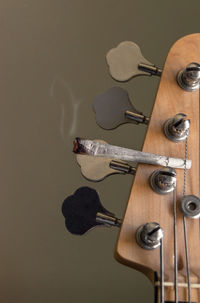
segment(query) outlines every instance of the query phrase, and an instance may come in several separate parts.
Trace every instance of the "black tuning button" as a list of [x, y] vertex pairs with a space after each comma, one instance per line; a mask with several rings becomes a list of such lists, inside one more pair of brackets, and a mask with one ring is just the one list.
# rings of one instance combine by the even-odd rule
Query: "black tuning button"
[[144, 124], [148, 124], [149, 120], [150, 119], [144, 116], [141, 112], [137, 111], [131, 102], [127, 91], [119, 87], [114, 87], [109, 89], [104, 93], [101, 94], [96, 97], [93, 103], [93, 107], [96, 114], [96, 121], [99, 126], [105, 129], [113, 129], [117, 127], [122, 124], [126, 123], [131, 122], [135, 124], [143, 123]]
[[87, 187], [82, 187], [77, 189], [74, 194], [66, 198], [63, 203], [62, 208], [62, 212], [65, 219], [65, 223], [67, 230], [73, 234], [82, 235], [91, 229], [97, 226], [115, 226], [119, 227], [121, 224], [121, 220], [115, 217], [115, 215], [104, 208], [101, 203], [99, 197], [97, 193], [94, 189]]

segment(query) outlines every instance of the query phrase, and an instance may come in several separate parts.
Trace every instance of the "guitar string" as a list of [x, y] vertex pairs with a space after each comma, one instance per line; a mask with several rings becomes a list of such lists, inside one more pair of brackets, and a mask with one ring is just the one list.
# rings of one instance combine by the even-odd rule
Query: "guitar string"
[[[187, 277], [188, 295], [188, 302], [191, 303], [191, 287], [190, 272], [190, 268], [189, 255], [188, 246], [187, 229], [187, 225], [185, 216], [183, 216], [183, 220], [184, 236], [185, 249], [186, 259], [186, 265]], [[186, 194], [186, 172], [187, 174], [186, 166], [186, 162], [188, 154], [188, 137], [187, 135], [185, 142], [185, 160], [184, 177], [184, 181], [183, 196], [187, 195]], [[199, 110], [200, 108], [200, 94], [199, 95]], [[200, 179], [200, 165], [199, 167], [199, 181]], [[200, 129], [200, 119], [199, 121], [199, 131]], [[199, 159], [200, 157], [200, 148], [199, 150]], [[200, 92], [200, 90], [198, 91]]]
[[176, 214], [177, 216], [176, 211], [176, 186], [173, 192], [173, 199], [174, 217], [174, 283], [175, 299], [175, 303], [178, 303], [178, 271], [177, 254], [177, 237]]
[[186, 259], [186, 263], [187, 279], [188, 295], [188, 302], [191, 303], [191, 289], [190, 272], [189, 255], [188, 248], [187, 231], [186, 219], [184, 215], [183, 218], [184, 235], [185, 249]]
[[[190, 272], [190, 267], [189, 256], [188, 245], [187, 232], [187, 228], [186, 219], [184, 215], [183, 216], [183, 220], [184, 238], [185, 248], [186, 266], [187, 278], [188, 296], [188, 302], [191, 303], [191, 289]], [[188, 137], [187, 135], [185, 142], [185, 160], [184, 177], [184, 181], [183, 194], [183, 198], [186, 194], [186, 162], [188, 154]]]
[[164, 256], [163, 241], [163, 237], [160, 241], [160, 303], [164, 303], [165, 302], [165, 298], [164, 291], [165, 291], [164, 286]]
[[[198, 157], [199, 165], [198, 164], [199, 168], [199, 180], [198, 178], [199, 184], [199, 195], [200, 197], [200, 118], [199, 120], [198, 128], [199, 138], [198, 137], [199, 141], [198, 143], [199, 143], [198, 147], [199, 149]], [[199, 87], [199, 91], [198, 89], [199, 97], [198, 95], [199, 99], [199, 107], [198, 111], [199, 115], [198, 116], [200, 117], [200, 85]], [[200, 229], [200, 218], [199, 220], [199, 231]], [[200, 295], [200, 292], [198, 292], [198, 299]], [[199, 278], [198, 281], [199, 283]]]

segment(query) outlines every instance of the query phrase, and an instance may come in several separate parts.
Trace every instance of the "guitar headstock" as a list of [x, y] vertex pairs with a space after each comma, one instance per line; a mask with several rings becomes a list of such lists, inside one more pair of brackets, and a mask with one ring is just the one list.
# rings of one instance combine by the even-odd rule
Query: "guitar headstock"
[[[93, 141], [77, 138], [74, 142], [74, 152], [79, 154], [76, 159], [81, 167], [82, 173], [87, 179], [95, 181], [103, 180], [105, 176], [117, 173], [130, 174], [136, 174], [125, 214], [122, 222], [101, 206], [99, 198], [95, 191], [87, 188], [80, 189], [64, 201], [63, 211], [68, 229], [72, 228], [81, 235], [91, 228], [97, 225], [121, 226], [115, 254], [118, 261], [142, 272], [150, 279], [158, 291], [158, 298], [161, 303], [168, 302], [190, 302], [200, 303], [200, 266], [199, 257], [200, 247], [199, 226], [200, 208], [199, 189], [200, 185], [199, 180], [200, 173], [199, 164], [199, 107], [200, 65], [195, 62], [200, 62], [200, 34], [193, 34], [179, 40], [171, 47], [162, 71], [157, 68], [143, 57], [138, 46], [131, 42], [125, 42], [108, 52], [107, 59], [111, 76], [118, 81], [126, 81], [137, 75], [157, 75], [161, 76], [160, 82], [151, 117], [148, 118], [134, 108], [126, 91], [120, 87], [115, 87], [98, 96], [93, 103], [97, 122], [103, 129], [112, 129], [124, 123], [131, 122], [135, 124], [148, 124], [142, 152], [114, 146], [100, 140]], [[74, 205], [81, 205], [81, 198], [85, 201], [80, 214], [78, 208], [74, 209]], [[124, 161], [138, 162], [137, 170]], [[68, 217], [81, 218], [78, 223], [70, 222]], [[92, 204], [87, 201], [86, 192], [96, 202]], [[86, 217], [87, 224], [83, 223]]]
[[[199, 90], [189, 92], [180, 87], [177, 82], [177, 74], [192, 62], [200, 62], [200, 34], [193, 34], [185, 37], [177, 41], [170, 50], [165, 63], [153, 110], [142, 149], [145, 152], [155, 152], [159, 154], [167, 154], [173, 157], [188, 158], [192, 159], [192, 166], [190, 170], [186, 171], [180, 169], [176, 171], [176, 204], [177, 254], [177, 261], [179, 301], [187, 301], [187, 287], [180, 287], [181, 283], [188, 283], [183, 214], [180, 208], [181, 200], [184, 195], [193, 195], [199, 197]], [[138, 167], [118, 240], [116, 251], [116, 258], [121, 262], [143, 272], [154, 282], [154, 273], [158, 273], [158, 279], [160, 280], [160, 249], [148, 250], [143, 249], [137, 242], [137, 232], [139, 227], [149, 222], [158, 222], [163, 231], [164, 277], [166, 285], [172, 285], [166, 288], [166, 296], [165, 300], [174, 301], [174, 271], [175, 267], [174, 236], [174, 214], [173, 205], [174, 197], [172, 192], [166, 195], [161, 195], [153, 191], [149, 183], [150, 177], [156, 168], [151, 166], [140, 164]], [[187, 246], [188, 252], [192, 302], [199, 302], [199, 291], [200, 267], [199, 256], [200, 248], [199, 225], [199, 220], [185, 217], [186, 225]], [[179, 113], [184, 113], [191, 122], [188, 138], [179, 142], [175, 142], [166, 137], [163, 130], [167, 120]]]

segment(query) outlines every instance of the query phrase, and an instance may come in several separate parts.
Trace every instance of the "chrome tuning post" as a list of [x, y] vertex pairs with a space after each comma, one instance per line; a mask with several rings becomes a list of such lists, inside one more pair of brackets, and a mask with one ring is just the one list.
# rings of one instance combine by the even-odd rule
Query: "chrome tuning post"
[[112, 49], [107, 53], [106, 58], [110, 73], [113, 78], [118, 81], [122, 82], [127, 81], [132, 78], [136, 76], [142, 75], [146, 75], [150, 76], [152, 75], [161, 76], [162, 70], [144, 58], [139, 47], [136, 43], [129, 41], [125, 41], [120, 43], [117, 47]]
[[178, 73], [177, 77], [177, 81], [180, 87], [189, 92], [195, 91], [199, 89], [200, 83], [200, 64], [195, 62], [191, 62], [193, 63], [188, 64], [185, 69], [183, 69]]
[[67, 230], [73, 234], [82, 235], [91, 229], [97, 226], [105, 226], [109, 227], [113, 226], [120, 227], [121, 225], [121, 220], [115, 217], [115, 215], [104, 208], [102, 205], [96, 190], [88, 187], [82, 187], [77, 189], [74, 194], [70, 196], [65, 199], [62, 205], [62, 212], [65, 219], [65, 223]]
[[141, 112], [137, 111], [131, 102], [127, 91], [119, 87], [112, 87], [105, 92], [101, 94], [96, 97], [93, 103], [93, 107], [96, 114], [96, 121], [98, 125], [104, 129], [113, 129], [124, 123], [144, 124], [148, 124], [149, 118], [142, 114]]
[[[95, 157], [87, 155], [77, 154], [76, 157], [78, 163], [81, 168], [81, 172], [82, 174], [87, 180], [96, 182], [101, 181], [107, 177], [108, 176], [115, 174], [129, 174], [134, 175], [136, 171], [136, 168], [135, 168], [126, 162], [102, 157]], [[108, 143], [102, 140], [95, 140], [93, 141], [104, 143]]]
[[184, 141], [188, 136], [189, 135], [190, 121], [189, 119], [185, 119], [186, 117], [186, 115], [182, 113], [179, 113], [174, 116], [174, 117], [167, 120], [164, 125], [164, 132], [166, 137], [170, 140], [176, 142]]
[[200, 217], [200, 200], [197, 196], [191, 195], [186, 195], [188, 196], [184, 196], [181, 200], [180, 206], [181, 210], [185, 217], [192, 218], [196, 219]]
[[136, 233], [136, 239], [138, 244], [143, 248], [148, 250], [152, 250], [160, 246], [161, 242], [161, 240], [163, 237], [163, 231], [159, 224], [155, 222], [150, 222], [152, 223], [147, 223], [139, 227]]
[[170, 167], [166, 167], [161, 169], [160, 169], [153, 172], [153, 173], [150, 177], [150, 184], [152, 188], [156, 193], [164, 195], [167, 194], [171, 193], [175, 188], [176, 186], [176, 170]]

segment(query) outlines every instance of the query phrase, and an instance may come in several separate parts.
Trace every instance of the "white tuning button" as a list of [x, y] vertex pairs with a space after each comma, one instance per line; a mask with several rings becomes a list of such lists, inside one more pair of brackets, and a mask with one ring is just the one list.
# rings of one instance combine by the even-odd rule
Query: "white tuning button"
[[161, 76], [162, 70], [158, 68], [146, 59], [143, 56], [139, 47], [136, 43], [129, 41], [125, 41], [120, 43], [117, 47], [112, 49], [107, 53], [106, 58], [109, 69], [111, 75], [115, 80], [123, 82], [128, 80], [135, 76], [144, 75], [154, 75]]
[[[102, 157], [96, 157], [87, 155], [77, 154], [76, 158], [79, 165], [81, 169], [81, 172], [84, 177], [90, 181], [92, 181], [96, 182], [101, 181], [107, 177], [108, 176], [115, 174], [129, 174], [134, 175], [136, 171], [136, 168], [135, 168], [126, 162]], [[105, 141], [101, 140], [94, 140], [97, 142], [106, 143]]]

